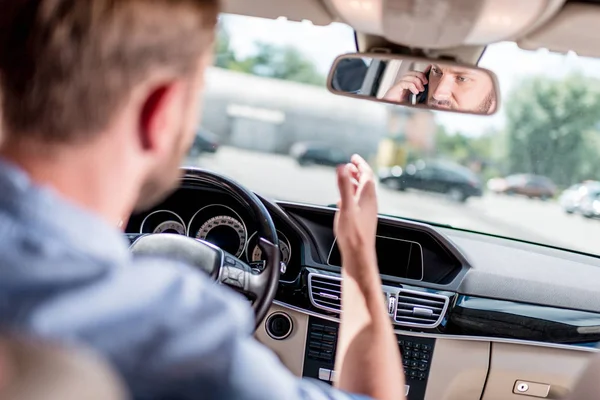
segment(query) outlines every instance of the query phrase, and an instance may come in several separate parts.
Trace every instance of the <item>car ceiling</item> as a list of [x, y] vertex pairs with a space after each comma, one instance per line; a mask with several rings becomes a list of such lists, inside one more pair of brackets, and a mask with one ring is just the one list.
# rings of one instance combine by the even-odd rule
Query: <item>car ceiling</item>
[[309, 20], [316, 25], [327, 25], [333, 22], [345, 22], [357, 31], [357, 43], [360, 51], [364, 52], [379, 48], [424, 53], [433, 57], [449, 57], [466, 63], [477, 63], [486, 45], [501, 41], [515, 41], [522, 49], [533, 50], [543, 48], [562, 53], [573, 51], [582, 56], [600, 57], [600, 46], [596, 45], [597, 27], [600, 23], [600, 0], [580, 0], [576, 1], [556, 0], [326, 0], [225, 0], [224, 11], [228, 13], [274, 19], [284, 17], [293, 21]]

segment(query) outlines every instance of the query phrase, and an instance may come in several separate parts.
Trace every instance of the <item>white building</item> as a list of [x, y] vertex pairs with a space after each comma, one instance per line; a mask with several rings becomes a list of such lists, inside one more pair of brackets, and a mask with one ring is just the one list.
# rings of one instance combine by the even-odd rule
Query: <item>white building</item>
[[211, 67], [207, 72], [204, 105], [203, 126], [221, 137], [224, 143], [244, 148], [261, 151], [287, 153], [295, 142], [314, 141], [328, 143], [348, 152], [356, 152], [368, 156], [376, 153], [380, 139], [386, 136], [388, 131], [388, 105], [379, 103], [343, 97], [332, 94], [327, 89], [288, 81], [266, 78]]

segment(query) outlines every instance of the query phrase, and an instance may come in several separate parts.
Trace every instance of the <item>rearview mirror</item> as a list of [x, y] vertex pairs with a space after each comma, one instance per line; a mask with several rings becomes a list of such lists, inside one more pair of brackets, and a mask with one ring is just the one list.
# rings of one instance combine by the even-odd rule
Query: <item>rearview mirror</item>
[[481, 115], [491, 115], [497, 111], [499, 103], [499, 93], [497, 79], [494, 73], [485, 69], [458, 63], [406, 56], [374, 53], [342, 55], [335, 60], [328, 78], [328, 89], [334, 94], [424, 109], [450, 111]]

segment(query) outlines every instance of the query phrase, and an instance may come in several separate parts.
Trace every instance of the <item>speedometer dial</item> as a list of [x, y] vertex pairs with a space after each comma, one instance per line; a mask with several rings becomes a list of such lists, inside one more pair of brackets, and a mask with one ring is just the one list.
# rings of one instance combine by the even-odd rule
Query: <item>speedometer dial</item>
[[201, 226], [196, 235], [196, 238], [209, 242], [219, 247], [225, 251], [238, 257], [243, 253], [246, 243], [247, 237], [245, 227], [241, 222], [230, 216], [216, 216], [208, 220]]
[[186, 230], [182, 223], [175, 221], [164, 221], [157, 226], [152, 233], [173, 233], [182, 235], [186, 235]]

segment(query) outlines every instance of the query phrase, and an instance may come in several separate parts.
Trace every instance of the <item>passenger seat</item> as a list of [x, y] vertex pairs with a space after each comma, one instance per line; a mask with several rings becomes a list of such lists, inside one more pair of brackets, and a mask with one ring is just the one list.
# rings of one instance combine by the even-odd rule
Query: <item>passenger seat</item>
[[17, 338], [13, 336], [0, 336], [0, 400], [124, 400], [128, 398], [123, 384], [114, 372], [100, 359], [92, 353], [79, 349], [68, 349], [60, 346], [27, 339]]

